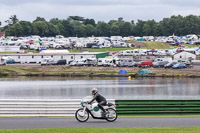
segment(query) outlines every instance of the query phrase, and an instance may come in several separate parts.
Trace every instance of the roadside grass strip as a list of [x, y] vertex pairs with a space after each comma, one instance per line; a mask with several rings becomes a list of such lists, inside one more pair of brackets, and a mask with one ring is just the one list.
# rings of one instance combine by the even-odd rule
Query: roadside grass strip
[[0, 130], [0, 133], [199, 133], [200, 131], [200, 127], [154, 127], [152, 128], [75, 128], [57, 129], [12, 129]]
[[2, 69], [16, 72], [21, 73], [25, 73], [25, 74], [29, 73], [29, 71], [22, 69], [10, 66], [1, 66]]

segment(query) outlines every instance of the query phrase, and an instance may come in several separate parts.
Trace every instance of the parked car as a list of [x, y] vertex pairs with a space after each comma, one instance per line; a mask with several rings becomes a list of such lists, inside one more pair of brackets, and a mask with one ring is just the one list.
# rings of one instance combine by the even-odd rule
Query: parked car
[[54, 59], [46, 58], [41, 61], [41, 66], [46, 65], [53, 65], [57, 63], [53, 60]]
[[165, 68], [172, 68], [172, 66], [173, 66], [178, 62], [170, 62], [163, 67]]
[[95, 49], [99, 49], [101, 47], [97, 45], [93, 45], [91, 48]]
[[173, 69], [177, 69], [186, 68], [186, 65], [183, 63], [178, 63], [172, 66]]
[[14, 59], [13, 59], [6, 60], [6, 63], [9, 64], [14, 64], [15, 62], [15, 60]]
[[77, 61], [76, 65], [79, 66], [83, 66], [87, 65], [87, 60], [86, 59], [82, 59], [82, 60]]
[[66, 60], [64, 59], [60, 60], [59, 60], [53, 65], [66, 65]]
[[132, 63], [127, 66], [129, 67], [134, 67], [134, 66], [136, 62], [133, 61]]
[[140, 62], [134, 62], [129, 65], [127, 66], [132, 67], [137, 67], [142, 63]]
[[4, 65], [5, 63], [5, 65], [8, 64], [14, 64], [15, 62], [15, 60], [13, 58], [9, 57], [2, 57], [1, 61], [2, 59], [1, 63], [2, 61]]
[[167, 64], [170, 62], [166, 61], [160, 61], [162, 62], [157, 62], [153, 63], [153, 67], [156, 68], [162, 68]]
[[72, 61], [68, 63], [70, 64], [68, 65], [72, 66], [76, 66], [77, 65], [77, 61]]
[[151, 61], [142, 61], [140, 65], [139, 63], [139, 67], [152, 67], [153, 66], [153, 62]]
[[78, 61], [77, 62], [77, 66], [87, 66], [85, 65], [92, 66], [96, 66], [97, 65], [97, 61], [96, 58], [89, 58], [85, 59], [82, 59]]

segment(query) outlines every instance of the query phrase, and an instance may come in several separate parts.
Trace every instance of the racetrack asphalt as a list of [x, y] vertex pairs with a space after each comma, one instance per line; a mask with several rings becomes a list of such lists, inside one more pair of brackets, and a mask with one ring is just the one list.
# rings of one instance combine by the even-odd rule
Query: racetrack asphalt
[[200, 126], [200, 117], [120, 117], [114, 122], [108, 122], [105, 120], [98, 120], [90, 118], [87, 122], [82, 123], [78, 122], [75, 118], [0, 118], [0, 129], [20, 129], [41, 128], [104, 128], [125, 127], [189, 127]]

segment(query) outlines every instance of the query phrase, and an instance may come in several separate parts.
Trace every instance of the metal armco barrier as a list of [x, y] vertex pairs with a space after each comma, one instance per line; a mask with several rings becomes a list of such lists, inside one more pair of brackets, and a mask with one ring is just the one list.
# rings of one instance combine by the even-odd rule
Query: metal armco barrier
[[115, 102], [117, 111], [119, 115], [163, 115], [170, 115], [175, 114], [179, 115], [184, 114], [200, 114], [200, 100], [116, 100]]
[[[80, 103], [81, 99], [48, 99], [50, 100], [42, 99], [0, 99], [0, 117], [7, 117], [28, 116], [32, 117], [53, 116], [74, 116], [77, 109], [81, 107]], [[114, 99], [110, 99], [107, 101], [114, 103], [115, 101]]]

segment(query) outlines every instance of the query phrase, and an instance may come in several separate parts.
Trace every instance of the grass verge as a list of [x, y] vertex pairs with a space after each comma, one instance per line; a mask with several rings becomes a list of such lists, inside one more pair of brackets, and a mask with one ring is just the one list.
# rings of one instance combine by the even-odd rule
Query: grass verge
[[154, 127], [152, 128], [75, 128], [57, 129], [9, 129], [5, 130], [1, 129], [0, 132], [1, 133], [199, 133], [200, 131], [200, 127]]
[[2, 67], [0, 68], [5, 70], [14, 72], [19, 73], [25, 74], [29, 73], [29, 71], [22, 69], [10, 66], [0, 66]]
[[6, 72], [0, 70], [0, 77], [7, 76], [9, 76], [9, 74], [10, 73]]
[[103, 52], [116, 51], [130, 50], [132, 50], [135, 48], [105, 48], [95, 49], [89, 48], [85, 48], [86, 51], [91, 52]]
[[35, 53], [39, 53], [41, 51], [33, 50], [26, 49], [25, 52], [26, 53], [30, 53], [28, 52]]

